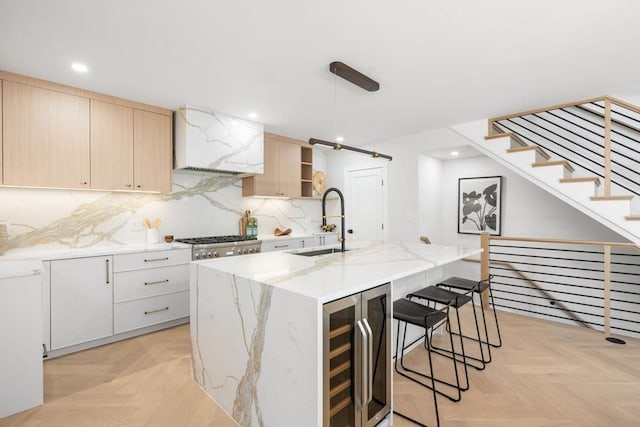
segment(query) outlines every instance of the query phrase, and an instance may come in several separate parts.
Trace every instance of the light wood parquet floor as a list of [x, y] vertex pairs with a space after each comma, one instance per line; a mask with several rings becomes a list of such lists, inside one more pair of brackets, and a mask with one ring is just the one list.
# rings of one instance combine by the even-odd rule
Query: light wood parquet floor
[[[640, 427], [640, 341], [626, 338], [626, 346], [606, 342], [601, 333], [500, 312], [504, 347], [492, 351], [494, 361], [483, 371], [469, 370], [471, 388], [458, 404], [439, 398], [442, 427], [534, 427], [547, 426], [570, 427]], [[191, 381], [190, 370], [190, 346], [188, 324], [170, 329], [62, 357], [45, 362], [45, 405], [0, 420], [0, 427], [103, 427], [110, 426], [182, 427], [233, 426], [233, 421]], [[394, 400], [398, 409], [435, 427], [431, 396], [428, 391], [396, 375], [394, 382]], [[435, 369], [451, 378], [451, 367], [438, 358]], [[411, 353], [409, 362], [422, 364], [424, 353], [420, 348]], [[393, 426], [408, 426], [412, 424], [396, 417]], [[302, 426], [268, 426], [273, 427], [306, 427]]]

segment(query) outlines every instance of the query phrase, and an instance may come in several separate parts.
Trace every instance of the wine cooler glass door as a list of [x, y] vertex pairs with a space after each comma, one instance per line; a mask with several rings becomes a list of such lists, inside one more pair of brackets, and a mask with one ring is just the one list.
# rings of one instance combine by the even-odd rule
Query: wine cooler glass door
[[362, 293], [362, 321], [366, 323], [370, 329], [369, 345], [370, 349], [369, 359], [368, 402], [363, 410], [363, 424], [368, 427], [377, 425], [390, 411], [391, 405], [391, 363], [390, 359], [391, 347], [391, 337], [390, 330], [391, 314], [389, 309], [390, 291], [390, 285], [386, 284]]
[[356, 295], [341, 299], [324, 305], [323, 322], [324, 347], [323, 368], [324, 372], [323, 397], [323, 427], [361, 427], [361, 415], [358, 400], [361, 393], [360, 386], [362, 382], [359, 366], [356, 365], [361, 356], [354, 339], [356, 323], [360, 311], [359, 306], [360, 296]]

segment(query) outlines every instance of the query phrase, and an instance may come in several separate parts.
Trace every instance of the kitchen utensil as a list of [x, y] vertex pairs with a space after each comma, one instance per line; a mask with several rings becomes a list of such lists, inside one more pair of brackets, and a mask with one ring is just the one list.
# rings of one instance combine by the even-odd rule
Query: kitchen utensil
[[164, 239], [166, 243], [170, 243], [173, 242], [174, 238], [174, 236], [172, 235], [166, 235], [165, 234]]
[[152, 228], [151, 227], [151, 223], [149, 219], [147, 218], [145, 218], [144, 221], [145, 227], [148, 229]]
[[156, 228], [156, 229], [160, 227], [162, 220], [158, 218], [156, 218], [154, 222], [154, 223], [153, 227]]
[[274, 231], [274, 235], [276, 236], [280, 236], [289, 235], [292, 231], [291, 227], [284, 230], [280, 230], [279, 228], [276, 228]]
[[247, 217], [241, 217], [239, 221], [239, 226], [240, 234], [243, 238], [244, 237], [246, 236], [247, 218]]

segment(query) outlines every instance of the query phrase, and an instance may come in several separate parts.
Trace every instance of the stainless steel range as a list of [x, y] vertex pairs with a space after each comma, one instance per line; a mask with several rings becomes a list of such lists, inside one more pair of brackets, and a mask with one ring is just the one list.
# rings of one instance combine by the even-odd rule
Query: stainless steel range
[[192, 260], [198, 260], [239, 255], [257, 253], [261, 252], [261, 241], [255, 238], [245, 237], [238, 235], [227, 235], [225, 236], [217, 236], [186, 238], [176, 239], [176, 241], [192, 245]]

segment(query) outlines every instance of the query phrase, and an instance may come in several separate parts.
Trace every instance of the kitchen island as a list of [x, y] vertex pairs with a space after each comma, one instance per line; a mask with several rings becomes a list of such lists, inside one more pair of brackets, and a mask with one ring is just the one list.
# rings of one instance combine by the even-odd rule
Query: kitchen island
[[241, 426], [321, 426], [323, 421], [323, 304], [391, 282], [392, 298], [394, 281], [479, 253], [481, 249], [411, 243], [381, 243], [359, 242], [350, 246], [347, 252], [312, 257], [302, 256], [292, 252], [275, 252], [197, 262], [191, 265], [191, 327], [193, 372], [195, 381]]

